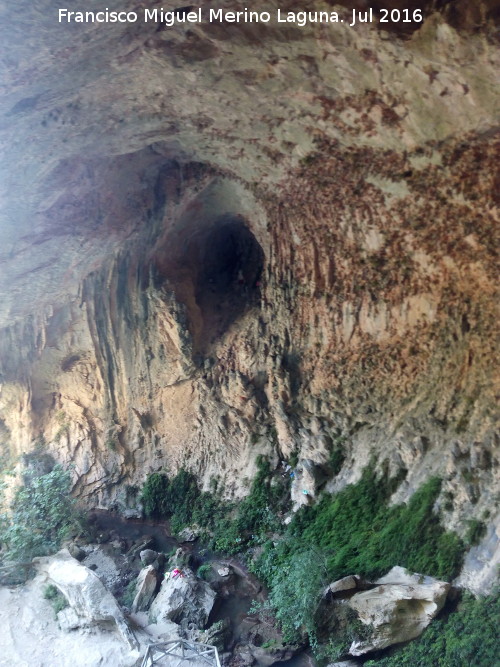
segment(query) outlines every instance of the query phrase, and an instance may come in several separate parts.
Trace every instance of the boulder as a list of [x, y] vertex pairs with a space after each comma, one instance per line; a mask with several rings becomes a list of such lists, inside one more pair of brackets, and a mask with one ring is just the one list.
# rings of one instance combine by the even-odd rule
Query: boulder
[[231, 636], [231, 624], [230, 619], [226, 618], [215, 623], [200, 636], [200, 642], [214, 646], [218, 649], [219, 653], [223, 652], [226, 647], [227, 649]]
[[212, 589], [216, 591], [219, 596], [226, 598], [235, 594], [237, 582], [238, 578], [233, 568], [229, 565], [223, 562], [214, 561], [210, 571], [209, 582]]
[[145, 568], [141, 570], [138, 576], [135, 589], [135, 596], [132, 605], [132, 612], [134, 613], [148, 610], [160, 586], [160, 576], [157, 570], [152, 563]]
[[138, 542], [133, 545], [129, 550], [126, 555], [129, 560], [132, 560], [138, 556], [139, 556], [140, 552], [144, 550], [152, 549], [155, 543], [154, 538], [150, 537], [142, 539]]
[[145, 549], [139, 552], [139, 556], [141, 561], [144, 566], [148, 566], [155, 562], [159, 554], [155, 551], [151, 549]]
[[239, 654], [249, 653], [260, 667], [268, 667], [273, 664], [291, 659], [300, 649], [300, 645], [292, 645], [284, 643], [282, 634], [277, 627], [270, 623], [253, 618], [247, 617], [241, 624], [239, 628], [240, 642], [234, 651]]
[[409, 573], [403, 567], [393, 567], [388, 574], [374, 582], [375, 588], [354, 594], [347, 603], [357, 614], [360, 621], [373, 630], [369, 639], [352, 642], [349, 652], [352, 656], [358, 656], [418, 637], [443, 607], [451, 584], [422, 575]]
[[70, 543], [68, 546], [68, 550], [71, 556], [77, 560], [82, 562], [85, 558], [87, 554], [86, 553], [80, 546], [75, 543]]
[[66, 607], [57, 613], [57, 618], [60, 629], [66, 632], [69, 632], [78, 628], [82, 626], [82, 618], [78, 616], [75, 610], [71, 607]]
[[193, 542], [198, 538], [200, 530], [198, 526], [193, 526], [191, 527], [186, 527], [178, 534], [178, 538], [180, 542]]
[[[108, 591], [95, 573], [72, 557], [67, 549], [63, 549], [54, 556], [35, 558], [33, 562], [38, 571], [45, 574], [64, 596], [80, 621], [80, 625], [90, 625], [111, 621], [115, 623], [123, 639], [131, 649], [138, 649], [138, 643], [130, 630], [123, 614], [113, 595]], [[68, 621], [68, 625], [75, 623], [75, 616], [69, 612], [63, 618], [63, 623]]]
[[195, 577], [191, 570], [183, 570], [184, 576], [175, 578], [170, 577], [164, 579], [160, 591], [152, 603], [149, 614], [150, 622], [155, 623], [165, 619], [186, 625], [192, 625], [200, 629], [204, 628], [214, 604], [216, 594], [207, 583]]
[[338, 580], [329, 585], [326, 589], [324, 594], [328, 596], [330, 594], [335, 596], [346, 592], [347, 591], [352, 591], [357, 588], [360, 581], [359, 577], [355, 575], [349, 575]]

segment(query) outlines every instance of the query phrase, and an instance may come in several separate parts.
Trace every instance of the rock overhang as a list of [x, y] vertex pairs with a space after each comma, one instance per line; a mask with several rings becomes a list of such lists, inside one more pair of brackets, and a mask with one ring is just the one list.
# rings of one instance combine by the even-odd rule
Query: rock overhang
[[[429, 14], [421, 28], [412, 34], [390, 36], [370, 26], [351, 30], [339, 25], [296, 27], [274, 25], [200, 25], [161, 30], [149, 24], [61, 25], [55, 19], [53, 2], [21, 3], [3, 9], [2, 40], [9, 52], [4, 62], [0, 131], [3, 145], [1, 222], [2, 247], [1, 260], [2, 326], [21, 319], [47, 305], [77, 296], [82, 279], [121, 249], [132, 236], [148, 234], [156, 180], [172, 162], [202, 162], [239, 184], [240, 193], [260, 187], [265, 197], [276, 190], [298, 164], [326, 138], [339, 142], [340, 147], [354, 145], [379, 146], [398, 152], [479, 130], [486, 132], [497, 125], [498, 51], [491, 42], [488, 24], [495, 19], [495, 2], [484, 2], [475, 10], [445, 6], [441, 14], [429, 13], [439, 6], [426, 2]], [[483, 33], [471, 29], [471, 16], [484, 27]], [[110, 11], [121, 3], [109, 2]]]

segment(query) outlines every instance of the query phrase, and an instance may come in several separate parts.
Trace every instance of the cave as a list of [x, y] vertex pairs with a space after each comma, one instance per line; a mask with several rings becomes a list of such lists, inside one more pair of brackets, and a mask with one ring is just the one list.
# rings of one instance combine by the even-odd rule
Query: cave
[[[2, 2], [0, 30], [2, 97], [0, 124], [0, 641], [5, 664], [60, 664], [61, 641], [69, 664], [137, 665], [134, 632], [144, 654], [150, 641], [178, 637], [220, 645], [225, 665], [294, 663], [295, 667], [317, 667], [322, 664], [457, 664], [492, 666], [497, 655], [495, 618], [500, 542], [496, 527], [500, 481], [498, 410], [498, 215], [500, 177], [499, 0], [313, 0], [298, 14], [286, 3], [255, 2], [247, 13], [236, 0], [175, 9], [184, 19], [169, 27], [151, 3], [109, 1], [109, 17], [118, 7], [138, 20], [58, 22], [56, 3], [45, 0]], [[102, 631], [99, 613], [67, 633], [87, 594], [113, 611], [117, 632]], [[76, 603], [55, 618], [44, 595], [47, 577]], [[149, 488], [162, 515], [147, 517]], [[187, 577], [162, 579], [163, 572], [181, 565]], [[85, 9], [102, 16], [100, 0], [87, 0]], [[270, 21], [245, 20], [266, 11]], [[96, 516], [86, 532], [81, 516]]]
[[201, 312], [203, 334], [201, 339], [207, 343], [212, 342], [224, 333], [228, 328], [248, 307], [258, 304], [260, 296], [260, 281], [264, 260], [264, 253], [253, 233], [249, 229], [241, 216], [227, 216], [218, 221], [200, 234], [194, 244], [192, 258], [197, 257], [200, 264], [192, 267], [193, 282], [195, 301]]

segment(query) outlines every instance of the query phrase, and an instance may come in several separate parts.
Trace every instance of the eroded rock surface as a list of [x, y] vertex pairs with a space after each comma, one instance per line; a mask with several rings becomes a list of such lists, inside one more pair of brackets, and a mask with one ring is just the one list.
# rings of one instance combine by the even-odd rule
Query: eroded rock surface
[[[83, 503], [137, 512], [139, 490], [148, 472], [189, 466], [208, 489], [211, 478], [220, 478], [226, 497], [243, 497], [255, 472], [255, 457], [264, 452], [276, 462], [294, 453], [310, 466], [294, 487], [296, 505], [308, 501], [326, 476], [331, 492], [357, 479], [372, 456], [389, 460], [391, 473], [408, 470], [394, 501], [404, 501], [432, 474], [444, 479], [439, 505], [445, 524], [464, 534], [467, 520], [492, 511], [499, 488], [496, 406], [497, 267], [500, 57], [495, 26], [498, 2], [424, 3], [425, 22], [408, 32], [380, 30], [380, 26], [200, 25], [162, 30], [155, 24], [59, 25], [50, 0], [20, 0], [0, 7], [0, 41], [8, 56], [1, 61], [0, 132], [0, 435], [14, 458], [42, 443], [62, 464], [74, 464], [74, 491]], [[333, 474], [329, 454], [341, 448], [341, 466]], [[251, 8], [277, 8], [278, 2], [258, 0]], [[488, 551], [498, 550], [498, 538], [489, 533]], [[134, 4], [108, 0], [110, 10]], [[490, 581], [473, 570], [466, 580]], [[91, 0], [84, 9], [102, 8]], [[485, 569], [479, 558], [470, 567]], [[352, 2], [338, 8], [349, 13]]]
[[160, 576], [157, 570], [153, 565], [150, 565], [141, 570], [138, 576], [135, 589], [135, 594], [132, 606], [132, 612], [139, 612], [148, 610], [160, 586]]
[[375, 582], [376, 588], [354, 594], [347, 603], [357, 614], [362, 623], [370, 627], [374, 631], [367, 641], [354, 641], [349, 650], [350, 655], [358, 656], [417, 638], [443, 607], [451, 584], [417, 574], [408, 573], [404, 568], [394, 567], [386, 575]]
[[0, 587], [0, 662], [1, 666], [38, 667], [87, 667], [91, 665], [109, 665], [115, 667], [133, 667], [137, 662], [139, 654], [136, 650], [131, 651], [118, 634], [98, 626], [91, 633], [86, 629], [76, 629], [68, 633], [61, 629], [50, 604], [44, 597], [44, 590], [47, 584], [46, 575], [39, 575], [34, 579], [29, 581], [22, 587]]
[[65, 548], [53, 556], [36, 558], [34, 562], [38, 572], [45, 574], [50, 582], [57, 587], [67, 600], [74, 613], [70, 625], [75, 626], [75, 614], [80, 620], [80, 626], [90, 626], [101, 623], [114, 623], [122, 638], [126, 642], [130, 649], [138, 649], [138, 643], [128, 626], [127, 622], [120, 608], [112, 594], [106, 589], [96, 574], [73, 558]]
[[164, 620], [168, 620], [180, 624], [185, 631], [189, 631], [204, 628], [215, 601], [216, 593], [204, 581], [197, 579], [191, 571], [186, 568], [183, 572], [184, 576], [172, 577], [163, 580], [160, 590], [150, 608], [149, 616], [151, 623], [158, 623]]

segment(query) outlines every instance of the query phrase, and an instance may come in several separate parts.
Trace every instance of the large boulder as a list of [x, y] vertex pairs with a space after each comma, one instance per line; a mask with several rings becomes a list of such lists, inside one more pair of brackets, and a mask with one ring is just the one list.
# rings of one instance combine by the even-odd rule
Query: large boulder
[[216, 594], [207, 583], [195, 577], [191, 570], [183, 570], [183, 575], [176, 578], [169, 577], [164, 579], [160, 591], [151, 605], [149, 617], [151, 623], [156, 623], [164, 619], [179, 623], [184, 627], [194, 627], [201, 629], [205, 627], [216, 598]]
[[347, 603], [357, 614], [360, 621], [371, 629], [371, 636], [367, 640], [354, 641], [348, 652], [353, 656], [358, 656], [418, 637], [443, 607], [451, 584], [422, 575], [410, 573], [402, 567], [393, 567], [388, 574], [374, 582], [375, 588], [354, 594]]
[[141, 570], [138, 576], [135, 589], [135, 594], [132, 606], [132, 612], [134, 613], [148, 610], [160, 585], [160, 576], [157, 570], [153, 564], [151, 564]]
[[80, 626], [111, 622], [115, 623], [123, 639], [131, 649], [138, 649], [138, 643], [130, 630], [123, 614], [113, 595], [108, 591], [95, 573], [72, 557], [67, 549], [63, 549], [54, 556], [35, 558], [33, 562], [38, 571], [45, 574], [49, 581], [57, 587], [67, 600], [74, 613], [66, 612], [64, 620], [67, 627], [76, 627], [76, 616], [80, 621]]

